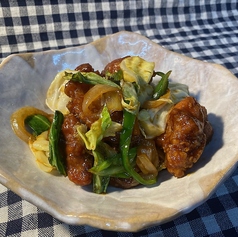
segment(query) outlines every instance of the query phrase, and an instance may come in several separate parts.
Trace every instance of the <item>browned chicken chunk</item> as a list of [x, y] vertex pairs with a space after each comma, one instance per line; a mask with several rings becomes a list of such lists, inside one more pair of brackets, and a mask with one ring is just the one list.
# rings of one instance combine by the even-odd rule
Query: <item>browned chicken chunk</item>
[[88, 171], [93, 165], [93, 157], [88, 154], [86, 150], [84, 145], [80, 139], [76, 134], [76, 130], [75, 126], [79, 123], [77, 118], [72, 114], [66, 115], [62, 126], [62, 131], [64, 138], [66, 163], [68, 179], [75, 183], [82, 186], [90, 184], [92, 180], [92, 174]]
[[192, 97], [187, 97], [174, 106], [169, 115], [168, 119], [165, 133], [157, 139], [158, 144], [163, 147], [163, 149], [166, 155], [165, 160], [165, 165], [168, 171], [172, 174], [177, 177], [183, 177], [187, 169], [192, 167], [194, 163], [198, 161], [205, 147], [205, 146], [212, 136], [213, 130], [210, 124], [207, 119], [207, 113], [206, 108], [202, 106]]

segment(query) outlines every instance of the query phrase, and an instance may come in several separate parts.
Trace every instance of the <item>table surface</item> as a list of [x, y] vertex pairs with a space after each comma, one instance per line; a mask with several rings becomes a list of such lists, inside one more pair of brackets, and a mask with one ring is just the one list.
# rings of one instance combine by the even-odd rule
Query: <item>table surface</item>
[[[168, 0], [156, 1], [149, 1], [134, 0], [128, 1], [120, 0], [114, 1], [104, 0], [100, 1], [90, 0], [84, 0], [80, 1], [72, 0], [65, 2], [60, 0], [56, 1], [17, 1], [0, 1], [0, 62], [10, 54], [18, 53], [42, 51], [82, 45], [93, 41], [103, 36], [125, 30], [139, 33], [168, 49], [185, 55], [194, 58], [223, 65], [238, 78], [238, 4], [236, 0], [200, 1], [187, 0], [183, 1]], [[4, 186], [0, 184], [0, 236], [109, 236], [157, 236], [238, 236], [238, 170], [236, 170], [226, 181], [218, 187], [214, 194], [205, 202], [189, 213], [167, 223], [149, 228], [135, 233], [110, 232], [87, 226], [73, 226], [65, 224], [24, 200]]]

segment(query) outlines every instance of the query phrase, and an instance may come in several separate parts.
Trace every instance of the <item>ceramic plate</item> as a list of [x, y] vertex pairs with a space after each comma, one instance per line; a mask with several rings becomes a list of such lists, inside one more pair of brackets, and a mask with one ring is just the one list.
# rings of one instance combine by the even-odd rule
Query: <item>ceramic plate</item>
[[[238, 124], [235, 116], [238, 112], [238, 79], [227, 70], [221, 66], [195, 60], [167, 50], [139, 34], [127, 32], [119, 32], [86, 45], [62, 50], [12, 55], [5, 59], [0, 66], [0, 115], [1, 119], [0, 148], [0, 182], [22, 197], [58, 219], [68, 224], [81, 225], [85, 224], [103, 229], [119, 231], [138, 231], [153, 225], [164, 223], [192, 210], [206, 200], [214, 191], [219, 184], [227, 178], [236, 167], [238, 158]], [[45, 173], [38, 168], [27, 145], [15, 136], [12, 131], [9, 120], [11, 114], [19, 108], [27, 105], [36, 107], [47, 111], [45, 104], [45, 98], [47, 89], [57, 72], [66, 69], [73, 69], [79, 64], [88, 62], [92, 64], [95, 69], [102, 70], [107, 63], [115, 59], [127, 55], [137, 55], [145, 59], [156, 63], [156, 69], [165, 72], [172, 70], [171, 80], [187, 84], [190, 89], [190, 93], [203, 105], [207, 108], [209, 119], [214, 129], [213, 140], [206, 148], [202, 156], [186, 177], [179, 179], [173, 177], [166, 171], [161, 171], [157, 184], [151, 187], [139, 187], [128, 190], [109, 188], [109, 193], [105, 195], [99, 195], [91, 192], [91, 187], [83, 188], [75, 185], [64, 177]]]

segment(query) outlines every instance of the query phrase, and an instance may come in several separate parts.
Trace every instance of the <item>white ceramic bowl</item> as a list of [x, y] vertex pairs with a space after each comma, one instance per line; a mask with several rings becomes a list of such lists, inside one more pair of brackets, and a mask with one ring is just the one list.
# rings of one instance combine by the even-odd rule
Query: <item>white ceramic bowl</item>
[[[219, 184], [227, 178], [236, 167], [238, 158], [238, 126], [236, 116], [238, 109], [238, 79], [227, 70], [221, 66], [195, 60], [167, 50], [139, 34], [128, 32], [119, 32], [83, 46], [53, 51], [12, 55], [6, 58], [0, 66], [0, 115], [1, 119], [0, 146], [0, 182], [26, 200], [34, 204], [65, 223], [81, 225], [86, 224], [103, 229], [119, 231], [137, 231], [147, 227], [166, 222], [182, 214], [189, 212], [207, 199], [214, 191]], [[189, 85], [190, 93], [203, 105], [207, 108], [209, 119], [214, 129], [213, 140], [206, 148], [201, 158], [186, 177], [179, 179], [173, 177], [166, 171], [161, 172], [157, 184], [152, 187], [139, 187], [128, 190], [109, 188], [109, 193], [105, 195], [99, 195], [91, 192], [91, 187], [82, 188], [73, 184], [67, 178], [42, 172], [36, 165], [34, 158], [27, 145], [15, 136], [11, 129], [10, 122], [10, 115], [20, 107], [31, 105], [46, 111], [45, 98], [47, 89], [57, 72], [67, 68], [73, 69], [79, 64], [89, 62], [96, 69], [102, 70], [107, 63], [115, 59], [128, 55], [138, 55], [145, 59], [156, 63], [156, 69], [165, 72], [172, 70], [171, 79]]]

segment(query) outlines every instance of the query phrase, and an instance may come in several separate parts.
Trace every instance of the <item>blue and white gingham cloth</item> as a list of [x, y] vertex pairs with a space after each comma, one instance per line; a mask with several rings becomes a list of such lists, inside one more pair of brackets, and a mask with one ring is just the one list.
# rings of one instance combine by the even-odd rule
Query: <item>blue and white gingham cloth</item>
[[[0, 5], [0, 62], [10, 54], [17, 53], [32, 52], [76, 46], [89, 43], [103, 36], [125, 30], [139, 33], [170, 50], [198, 59], [223, 65], [238, 77], [238, 4], [236, 0], [200, 1], [187, 0], [183, 1], [177, 0], [148, 1], [138, 0], [117, 0], [113, 1], [107, 0], [85, 0], [51, 1], [1, 0]], [[167, 223], [146, 229], [136, 233], [110, 232], [87, 226], [71, 226], [61, 222], [29, 203], [0, 184], [0, 236], [116, 236], [124, 237], [131, 236], [177, 236], [181, 237], [200, 236], [238, 236], [238, 168], [234, 173], [227, 179], [207, 201], [191, 212]]]

